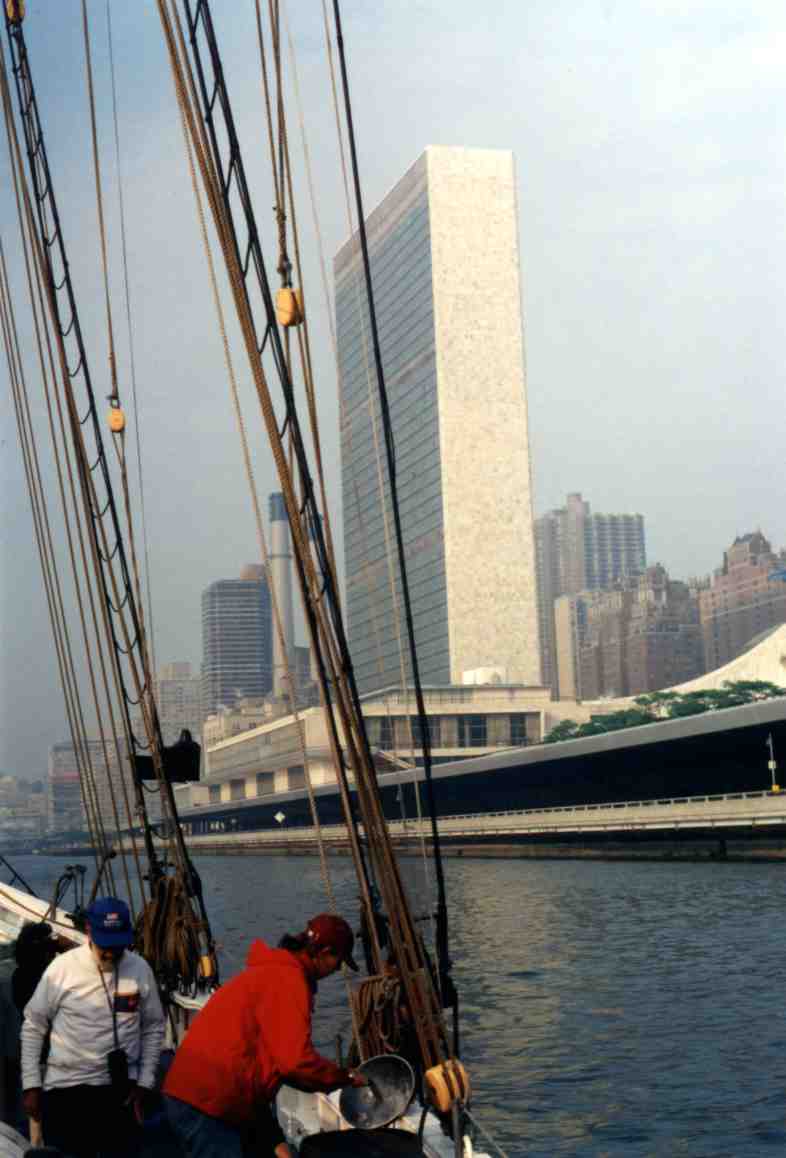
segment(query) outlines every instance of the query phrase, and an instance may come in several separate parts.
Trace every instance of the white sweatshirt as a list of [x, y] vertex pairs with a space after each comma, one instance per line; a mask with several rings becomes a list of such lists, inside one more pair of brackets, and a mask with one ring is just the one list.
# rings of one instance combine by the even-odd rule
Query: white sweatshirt
[[[126, 949], [115, 972], [101, 974], [89, 946], [85, 944], [60, 955], [49, 965], [25, 1009], [22, 1031], [22, 1080], [24, 1090], [36, 1087], [51, 1089], [83, 1084], [109, 1085], [107, 1056], [115, 1047], [110, 1000], [114, 1003], [119, 1044], [127, 1053], [130, 1078], [146, 1088], [153, 1087], [163, 1039], [164, 1019], [153, 972], [143, 958]], [[51, 1046], [43, 1081], [40, 1055], [46, 1032], [51, 1026]]]

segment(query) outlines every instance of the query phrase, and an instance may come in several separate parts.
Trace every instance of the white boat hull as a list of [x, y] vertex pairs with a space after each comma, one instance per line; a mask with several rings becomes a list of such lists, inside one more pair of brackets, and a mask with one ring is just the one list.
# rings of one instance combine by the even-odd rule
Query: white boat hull
[[76, 930], [70, 917], [64, 910], [58, 909], [51, 915], [51, 904], [44, 899], [36, 897], [27, 892], [6, 884], [0, 884], [0, 944], [7, 944], [15, 940], [25, 923], [47, 920], [57, 935], [76, 944], [85, 942], [85, 935]]

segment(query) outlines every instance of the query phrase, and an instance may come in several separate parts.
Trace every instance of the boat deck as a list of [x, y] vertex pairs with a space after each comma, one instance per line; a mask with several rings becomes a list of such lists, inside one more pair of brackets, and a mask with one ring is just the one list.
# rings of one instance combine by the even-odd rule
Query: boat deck
[[324, 1133], [312, 1136], [304, 1140], [299, 1149], [300, 1158], [388, 1158], [393, 1155], [402, 1158], [423, 1158], [424, 1152], [416, 1135], [404, 1130], [390, 1129], [374, 1131], [347, 1130]]

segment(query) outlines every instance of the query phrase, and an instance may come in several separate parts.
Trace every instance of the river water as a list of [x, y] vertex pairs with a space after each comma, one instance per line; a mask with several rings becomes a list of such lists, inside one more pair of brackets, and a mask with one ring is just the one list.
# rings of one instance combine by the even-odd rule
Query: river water
[[[773, 1155], [786, 1149], [786, 1031], [782, 995], [786, 951], [785, 868], [781, 864], [580, 862], [464, 859], [446, 862], [455, 979], [463, 1001], [463, 1057], [475, 1083], [474, 1113], [510, 1155], [732, 1156]], [[298, 931], [312, 913], [326, 907], [316, 858], [201, 857], [198, 862], [226, 976], [238, 970], [253, 936], [275, 941], [285, 930]], [[314, 1040], [332, 1056], [334, 1033], [348, 1030], [342, 981], [332, 978], [320, 986]], [[340, 909], [354, 920], [356, 891], [349, 862], [339, 857], [330, 864]], [[46, 892], [63, 861], [22, 857], [18, 867]], [[418, 907], [425, 892], [422, 863], [407, 859], [404, 866]]]

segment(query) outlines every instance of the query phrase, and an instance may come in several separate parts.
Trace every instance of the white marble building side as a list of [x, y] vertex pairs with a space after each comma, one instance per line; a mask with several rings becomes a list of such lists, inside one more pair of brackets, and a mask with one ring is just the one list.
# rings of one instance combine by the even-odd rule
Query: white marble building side
[[452, 682], [460, 683], [463, 671], [492, 664], [505, 668], [508, 681], [538, 684], [540, 677], [533, 532], [514, 160], [510, 151], [431, 147], [427, 150], [448, 610]]

